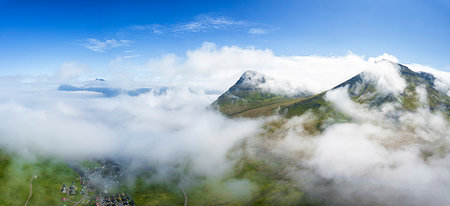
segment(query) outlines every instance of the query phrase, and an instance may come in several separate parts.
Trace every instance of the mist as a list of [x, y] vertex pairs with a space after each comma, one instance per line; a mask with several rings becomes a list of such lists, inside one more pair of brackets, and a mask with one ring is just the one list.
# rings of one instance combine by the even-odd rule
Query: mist
[[[368, 59], [352, 54], [341, 57], [295, 56], [286, 57], [274, 55], [270, 50], [260, 50], [252, 48], [227, 47], [217, 48], [213, 43], [205, 43], [201, 48], [187, 52], [185, 58], [169, 54], [160, 58], [151, 59], [139, 69], [139, 75], [134, 71], [111, 73], [104, 75], [110, 78], [108, 86], [131, 88], [146, 87], [150, 85], [171, 86], [165, 94], [148, 93], [133, 97], [124, 95], [108, 98], [94, 92], [65, 92], [57, 90], [58, 85], [69, 82], [83, 85], [85, 79], [93, 77], [86, 65], [64, 64], [61, 69], [52, 76], [28, 76], [2, 77], [0, 103], [0, 148], [34, 160], [37, 156], [56, 157], [69, 162], [87, 159], [111, 159], [125, 162], [130, 169], [143, 168], [152, 168], [159, 174], [151, 181], [167, 182], [171, 173], [180, 173], [185, 185], [199, 184], [193, 177], [206, 177], [214, 179], [233, 197], [247, 200], [258, 189], [250, 179], [234, 179], [221, 182], [217, 180], [229, 174], [245, 148], [251, 158], [259, 159], [262, 150], [264, 155], [276, 157], [289, 170], [288, 177], [310, 195], [332, 205], [445, 205], [450, 202], [450, 155], [450, 126], [447, 117], [439, 112], [428, 110], [426, 98], [421, 98], [421, 107], [415, 111], [396, 111], [396, 104], [385, 104], [380, 109], [353, 102], [348, 96], [345, 87], [327, 92], [325, 97], [336, 109], [349, 117], [347, 122], [332, 122], [319, 133], [310, 133], [306, 127], [316, 117], [311, 113], [287, 119], [280, 115], [250, 119], [246, 118], [229, 118], [210, 108], [210, 104], [224, 91], [234, 83], [245, 70], [252, 69], [274, 78], [265, 87], [270, 91], [293, 94], [299, 91], [322, 92], [362, 72], [365, 81], [375, 82], [377, 89], [385, 93], [397, 94], [405, 89], [405, 82], [398, 73], [398, 68], [383, 60], [398, 61], [395, 57], [386, 54], [380, 57]], [[415, 71], [428, 71], [436, 76], [436, 88], [448, 94], [448, 73], [420, 65], [414, 65]], [[267, 124], [279, 121], [284, 123], [273, 132], [267, 132]], [[417, 92], [421, 97], [424, 91], [419, 88]], [[208, 90], [221, 91], [211, 95]]]
[[[134, 160], [143, 160], [157, 164], [174, 164], [188, 160], [192, 161], [196, 172], [203, 173], [217, 173], [227, 167], [226, 152], [232, 147], [234, 143], [258, 130], [259, 120], [231, 120], [206, 107], [214, 99], [201, 91], [197, 93], [185, 88], [170, 89], [165, 95], [148, 94], [135, 97], [123, 95], [116, 98], [105, 98], [98, 95], [86, 93], [67, 93], [55, 91], [40, 91], [37, 95], [11, 92], [9, 93], [11, 100], [2, 102], [0, 109], [1, 122], [0, 131], [2, 137], [0, 143], [4, 148], [27, 155], [48, 155], [70, 159], [97, 158], [126, 158]], [[39, 83], [34, 86], [47, 87]]]
[[431, 112], [425, 107], [413, 112], [395, 110], [395, 105], [386, 105], [382, 108], [371, 108], [367, 105], [356, 104], [347, 96], [346, 87], [327, 92], [326, 99], [333, 103], [334, 107], [351, 118], [351, 122], [337, 123], [330, 125], [321, 133], [317, 135], [312, 135], [305, 131], [305, 125], [315, 117], [308, 114], [288, 120], [277, 134], [276, 140], [264, 143], [267, 150], [284, 158], [286, 162], [293, 161], [295, 166], [286, 166], [291, 168], [290, 175], [312, 195], [328, 204], [337, 205], [445, 205], [450, 202], [449, 194], [450, 172], [449, 156], [450, 148], [450, 126], [447, 118], [439, 112]]

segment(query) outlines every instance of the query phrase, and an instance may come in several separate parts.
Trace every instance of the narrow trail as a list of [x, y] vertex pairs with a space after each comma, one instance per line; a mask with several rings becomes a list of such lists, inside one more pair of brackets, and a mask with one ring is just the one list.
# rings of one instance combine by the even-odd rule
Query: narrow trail
[[181, 186], [180, 188], [183, 193], [185, 198], [184, 205], [185, 206], [189, 205], [188, 204], [188, 197], [183, 188]]
[[33, 175], [30, 180], [30, 193], [26, 202], [25, 205], [26, 206], [28, 205], [30, 198], [31, 200], [32, 194], [32, 182], [36, 177], [36, 175]]

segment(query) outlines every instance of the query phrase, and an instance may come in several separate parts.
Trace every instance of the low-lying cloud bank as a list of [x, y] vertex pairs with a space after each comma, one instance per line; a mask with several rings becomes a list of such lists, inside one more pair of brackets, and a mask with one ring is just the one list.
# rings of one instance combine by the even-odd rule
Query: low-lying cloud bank
[[[126, 72], [131, 72], [139, 80], [173, 86], [185, 85], [189, 87], [221, 91], [225, 92], [246, 70], [254, 70], [276, 80], [271, 82], [271, 90], [287, 93], [294, 91], [306, 91], [317, 93], [327, 90], [364, 71], [368, 71], [376, 76], [383, 75], [385, 83], [393, 84], [395, 90], [403, 87], [401, 83], [396, 81], [398, 75], [392, 74], [392, 66], [381, 60], [387, 60], [393, 62], [398, 62], [397, 58], [388, 54], [384, 54], [378, 57], [368, 58], [350, 53], [344, 56], [331, 56], [327, 57], [317, 56], [278, 56], [268, 49], [245, 48], [234, 46], [226, 46], [220, 47], [213, 43], [205, 42], [202, 46], [196, 49], [187, 51], [184, 55], [169, 54], [148, 60], [145, 65], [138, 65], [125, 61], [112, 61], [110, 67], [127, 80], [128, 75], [124, 75], [123, 68], [127, 68]], [[411, 69], [428, 72], [438, 76], [436, 83], [437, 88], [447, 93], [450, 86], [449, 73], [416, 64], [411, 64]]]
[[[0, 144], [2, 148], [28, 155], [47, 155], [69, 159], [98, 158], [123, 158], [141, 161], [158, 165], [172, 165], [190, 161], [198, 174], [218, 174], [229, 166], [226, 157], [226, 153], [237, 141], [258, 131], [259, 121], [251, 120], [231, 120], [206, 107], [212, 98], [201, 92], [194, 92], [187, 89], [180, 88], [168, 90], [166, 94], [160, 95], [151, 93], [133, 97], [124, 95], [114, 98], [105, 98], [90, 94], [73, 94], [61, 92], [41, 92], [39, 97], [31, 94], [18, 94], [16, 99], [0, 102]], [[15, 95], [10, 92], [11, 98]]]
[[[57, 77], [2, 77], [0, 93], [0, 148], [30, 156], [43, 155], [62, 157], [66, 159], [103, 158], [114, 158], [149, 163], [163, 168], [188, 163], [190, 172], [196, 175], [219, 176], [230, 169], [233, 163], [227, 156], [229, 150], [247, 138], [258, 142], [248, 147], [264, 145], [268, 153], [279, 155], [287, 162], [292, 162], [303, 167], [292, 167], [289, 177], [300, 185], [307, 193], [331, 203], [341, 205], [365, 205], [376, 204], [399, 205], [445, 205], [449, 202], [450, 184], [450, 126], [447, 118], [441, 114], [430, 111], [425, 107], [413, 112], [397, 112], [391, 104], [379, 109], [371, 109], [351, 101], [343, 90], [330, 91], [325, 97], [340, 111], [348, 115], [353, 121], [331, 125], [320, 134], [310, 135], [303, 126], [314, 117], [308, 114], [288, 120], [277, 133], [267, 139], [260, 136], [263, 124], [278, 117], [263, 119], [230, 119], [206, 107], [218, 96], [209, 94], [205, 89], [224, 91], [234, 83], [244, 71], [252, 69], [289, 84], [292, 89], [302, 88], [315, 93], [327, 90], [363, 71], [368, 71], [364, 78], [368, 81], [375, 81], [379, 91], [398, 93], [404, 89], [405, 84], [392, 64], [381, 59], [396, 61], [395, 57], [385, 55], [379, 58], [366, 60], [362, 57], [351, 54], [341, 57], [277, 57], [269, 50], [259, 50], [251, 48], [227, 47], [217, 48], [214, 44], [205, 43], [201, 48], [187, 52], [186, 57], [171, 55], [152, 60], [138, 71], [145, 74], [130, 85], [144, 87], [157, 83], [170, 88], [163, 94], [148, 93], [133, 97], [124, 95], [106, 98], [94, 93], [78, 93], [57, 91], [58, 85], [67, 81], [76, 82], [72, 77], [85, 70], [75, 69], [76, 73], [64, 75], [63, 81]], [[418, 65], [409, 65], [413, 70], [430, 72], [436, 76], [435, 87], [449, 94], [449, 73]], [[110, 85], [121, 88], [121, 73]], [[133, 76], [135, 71], [130, 71], [129, 76]], [[150, 82], [142, 83], [142, 79]]]
[[291, 167], [291, 177], [299, 182], [311, 194], [326, 203], [341, 205], [447, 205], [450, 201], [449, 193], [450, 173], [450, 125], [447, 117], [439, 113], [430, 112], [426, 107], [421, 108], [415, 112], [400, 112], [394, 109], [394, 105], [386, 105], [381, 109], [370, 109], [364, 105], [357, 104], [350, 100], [345, 87], [327, 93], [326, 97], [335, 107], [339, 111], [349, 116], [353, 121], [342, 123], [337, 123], [328, 127], [320, 134], [312, 136], [306, 132], [303, 125], [315, 117], [307, 115], [292, 118], [281, 128], [276, 141], [269, 144], [270, 151], [282, 156], [288, 161], [292, 161], [297, 165], [301, 165], [302, 169]]

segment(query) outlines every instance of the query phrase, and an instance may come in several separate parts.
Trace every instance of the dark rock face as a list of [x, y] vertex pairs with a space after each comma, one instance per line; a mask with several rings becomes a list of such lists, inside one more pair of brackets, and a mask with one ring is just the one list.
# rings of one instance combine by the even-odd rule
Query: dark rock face
[[434, 82], [436, 78], [431, 74], [429, 73], [423, 72], [419, 72], [418, 75], [422, 78], [426, 80], [428, 82], [433, 86], [434, 86]]

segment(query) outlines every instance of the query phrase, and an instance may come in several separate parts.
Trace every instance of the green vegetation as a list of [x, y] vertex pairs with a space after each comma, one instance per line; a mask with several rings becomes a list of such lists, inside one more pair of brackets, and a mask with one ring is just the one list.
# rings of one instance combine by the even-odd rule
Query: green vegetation
[[142, 176], [138, 176], [133, 183], [127, 186], [122, 187], [121, 190], [128, 192], [132, 196], [135, 201], [137, 205], [168, 205], [166, 206], [173, 205], [184, 205], [184, 195], [177, 186], [169, 183], [165, 184], [157, 183], [152, 183]]
[[223, 114], [232, 116], [233, 115], [237, 115], [240, 113], [257, 108], [258, 108], [284, 102], [285, 101], [290, 99], [285, 96], [267, 93], [259, 90], [245, 90], [241, 91], [234, 91], [226, 93], [220, 96], [217, 101], [212, 104], [219, 108]]
[[[216, 101], [212, 103], [212, 107], [217, 109], [224, 114], [228, 116], [244, 116], [248, 117], [264, 115], [270, 115], [274, 114], [274, 110], [281, 105], [285, 105], [297, 100], [299, 98], [310, 96], [310, 93], [300, 93], [293, 97], [280, 94], [271, 93], [260, 88], [259, 85], [265, 82], [266, 80], [264, 76], [253, 71], [246, 71], [241, 77], [230, 89], [219, 97]], [[262, 110], [258, 110], [258, 108], [266, 108]]]
[[[129, 193], [137, 205], [183, 205], [187, 194], [189, 205], [322, 205], [327, 203], [319, 197], [311, 198], [301, 187], [287, 175], [293, 171], [298, 172], [301, 168], [291, 162], [284, 160], [264, 147], [253, 148], [250, 155], [245, 141], [229, 152], [228, 157], [235, 160], [232, 170], [220, 177], [192, 177], [185, 188], [180, 187], [181, 178], [176, 175], [169, 181], [155, 181], [153, 170], [149, 169], [137, 171], [125, 179], [121, 179], [116, 187], [110, 188], [110, 193]], [[291, 117], [305, 115], [301, 125], [306, 135], [313, 136], [323, 131], [327, 126], [340, 122], [351, 122], [351, 118], [335, 109], [334, 105], [324, 99], [327, 91], [311, 96], [301, 95], [294, 97], [279, 95], [266, 92], [259, 89], [240, 85], [241, 79], [228, 91], [219, 97], [212, 106], [218, 109], [224, 114], [230, 117], [255, 117], [279, 114], [281, 118], [276, 118], [264, 124], [259, 138], [269, 142], [281, 136], [285, 131], [284, 125]], [[74, 180], [79, 192], [81, 186], [79, 181], [75, 181], [79, 175], [64, 162], [55, 158], [46, 158], [40, 157], [30, 160], [25, 157], [5, 152], [0, 150], [0, 205], [24, 205], [30, 193], [30, 182], [32, 183], [33, 193], [28, 205], [72, 205], [80, 201], [81, 205], [92, 205], [94, 201], [90, 200], [81, 201], [84, 197], [78, 193], [64, 202], [60, 199], [68, 196], [59, 192], [63, 183], [69, 187]], [[441, 111], [449, 117], [450, 97], [433, 88], [433, 79], [425, 74], [416, 73], [401, 65], [401, 76], [407, 81], [406, 89], [399, 96], [381, 94], [377, 91], [377, 87], [371, 82], [365, 81], [362, 74], [358, 75], [339, 85], [334, 88], [347, 88], [349, 96], [356, 103], [364, 104], [368, 107], [378, 107], [386, 103], [396, 103], [398, 110], [414, 111], [422, 107], [427, 107], [433, 111]], [[82, 168], [99, 168], [103, 165], [98, 161], [87, 160], [79, 163]], [[420, 101], [420, 95], [425, 94], [427, 103]]]
[[417, 73], [412, 71], [406, 67], [400, 64], [402, 77], [407, 81], [407, 87], [401, 96], [401, 102], [405, 109], [410, 110], [414, 110], [421, 106], [418, 97], [417, 91], [416, 91], [418, 87], [423, 87], [426, 92], [426, 98], [428, 105], [429, 109], [433, 111], [438, 110], [442, 110], [448, 117], [450, 114], [450, 97], [443, 93], [437, 90], [433, 87], [434, 83], [428, 77], [423, 75], [423, 73]]
[[[206, 179], [200, 178], [194, 181], [195, 183], [185, 188], [180, 187], [178, 181], [166, 182], [152, 181], [152, 170], [143, 170], [131, 181], [126, 181], [110, 191], [112, 193], [129, 193], [137, 205], [183, 205], [185, 200], [184, 193], [188, 196], [188, 205], [314, 205], [318, 204], [304, 194], [299, 186], [287, 178], [288, 170], [286, 164], [281, 161], [276, 161], [269, 155], [260, 156], [260, 159], [251, 159], [246, 155], [238, 160], [233, 170], [224, 176]], [[64, 163], [55, 159], [40, 158], [36, 160], [27, 160], [23, 157], [0, 151], [0, 196], [0, 205], [24, 205], [29, 195], [31, 177], [37, 177], [32, 180], [33, 194], [28, 205], [73, 205], [77, 203], [81, 205], [94, 205], [94, 201], [85, 199], [79, 193], [79, 188], [76, 196], [72, 194], [66, 202], [61, 200], [68, 195], [60, 192], [62, 184], [70, 185], [74, 180], [77, 187], [81, 188], [79, 181], [75, 181], [79, 175]], [[82, 165], [89, 167], [100, 166], [94, 161], [83, 161]]]
[[[224, 114], [231, 117], [248, 117], [269, 116], [275, 114], [281, 114], [288, 118], [296, 116], [302, 115], [309, 111], [313, 113], [317, 116], [317, 121], [315, 127], [319, 132], [323, 126], [334, 122], [349, 121], [348, 117], [334, 109], [332, 104], [324, 99], [325, 94], [330, 90], [311, 96], [290, 97], [267, 93], [265, 93], [257, 89], [251, 89], [247, 88], [239, 90], [239, 80], [231, 89], [219, 97], [213, 104], [220, 111]], [[407, 84], [405, 90], [398, 97], [391, 94], [383, 94], [377, 91], [374, 82], [365, 81], [361, 73], [333, 88], [334, 89], [347, 87], [349, 96], [355, 102], [368, 105], [370, 107], [378, 107], [386, 103], [398, 103], [402, 106], [396, 109], [400, 110], [413, 111], [422, 106], [427, 107], [433, 111], [441, 110], [448, 118], [450, 115], [450, 97], [434, 88], [433, 83], [434, 79], [425, 73], [417, 73], [404, 66], [399, 64], [401, 75]], [[417, 91], [419, 87], [425, 88], [426, 92], [427, 105], [421, 105]]]
[[223, 176], [206, 178], [190, 179], [195, 183], [190, 186], [183, 187], [179, 186], [178, 181], [170, 182], [165, 181], [164, 184], [151, 181], [152, 173], [149, 171], [143, 171], [127, 189], [130, 191], [135, 200], [137, 205], [183, 205], [185, 200], [183, 191], [187, 194], [189, 205], [319, 205], [319, 203], [307, 196], [296, 182], [289, 179], [287, 176], [290, 170], [289, 164], [279, 160], [275, 160], [273, 156], [261, 151], [261, 155], [256, 159], [247, 155], [236, 157], [237, 161], [233, 168], [233, 170]]
[[[0, 205], [24, 205], [30, 193], [30, 181], [33, 177], [32, 184], [32, 196], [28, 205], [62, 205], [63, 203], [61, 199], [67, 195], [60, 192], [62, 184], [70, 185], [78, 176], [75, 172], [64, 163], [60, 161], [53, 159], [38, 158], [38, 160], [28, 160], [15, 155], [9, 154], [0, 150]], [[71, 197], [68, 202], [75, 202], [81, 200], [81, 195]]]

